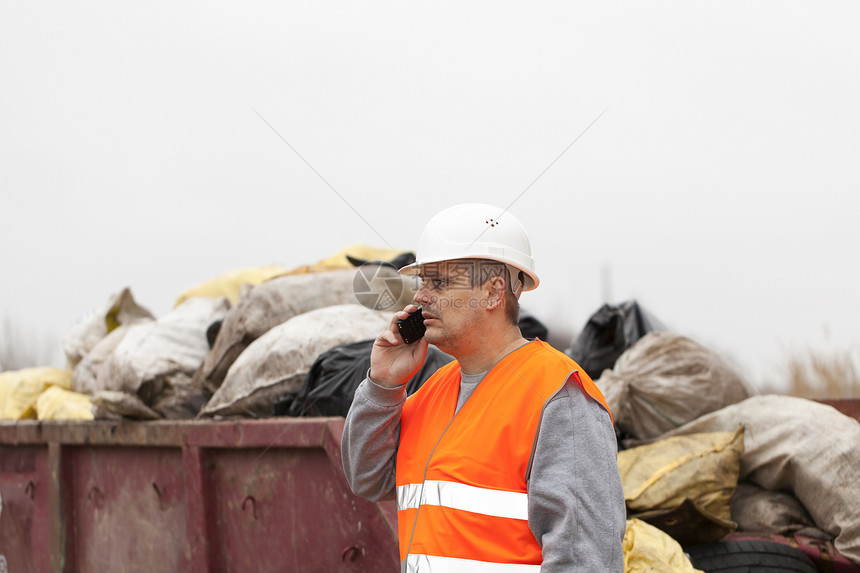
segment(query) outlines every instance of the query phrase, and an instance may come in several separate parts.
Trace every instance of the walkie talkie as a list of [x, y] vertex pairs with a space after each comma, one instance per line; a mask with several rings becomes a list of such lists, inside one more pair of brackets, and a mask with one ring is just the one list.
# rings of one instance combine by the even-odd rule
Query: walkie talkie
[[417, 310], [409, 314], [406, 319], [398, 320], [396, 323], [401, 336], [406, 344], [411, 344], [424, 336], [426, 329], [423, 320], [422, 311], [422, 307], [418, 306]]

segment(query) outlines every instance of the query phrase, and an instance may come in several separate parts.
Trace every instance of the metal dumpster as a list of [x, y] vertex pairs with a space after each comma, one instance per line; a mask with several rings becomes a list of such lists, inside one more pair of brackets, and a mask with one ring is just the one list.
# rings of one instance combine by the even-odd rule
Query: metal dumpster
[[272, 418], [267, 420], [139, 422], [0, 422], [0, 494], [3, 506], [0, 516], [0, 551], [11, 573], [44, 572], [197, 572], [272, 571], [323, 572], [333, 571], [390, 572], [399, 571], [394, 502], [372, 503], [352, 495], [344, 477], [340, 454], [343, 418]]

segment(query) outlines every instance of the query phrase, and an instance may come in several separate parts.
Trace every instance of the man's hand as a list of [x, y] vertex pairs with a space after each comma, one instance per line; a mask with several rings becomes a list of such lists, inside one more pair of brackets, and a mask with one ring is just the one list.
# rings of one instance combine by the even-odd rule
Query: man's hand
[[379, 385], [385, 387], [393, 387], [405, 384], [416, 374], [425, 361], [428, 345], [427, 341], [423, 337], [414, 343], [407, 345], [403, 340], [399, 333], [396, 322], [407, 318], [409, 313], [417, 311], [417, 305], [408, 305], [403, 311], [396, 313], [389, 324], [389, 328], [381, 332], [377, 337], [372, 347], [371, 358], [370, 378]]

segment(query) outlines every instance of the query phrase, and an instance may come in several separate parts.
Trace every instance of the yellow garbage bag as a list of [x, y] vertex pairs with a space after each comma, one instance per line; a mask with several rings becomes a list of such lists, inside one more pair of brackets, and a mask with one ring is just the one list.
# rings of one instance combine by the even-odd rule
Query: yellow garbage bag
[[335, 254], [312, 265], [296, 267], [290, 273], [315, 272], [321, 272], [343, 268], [351, 268], [354, 266], [347, 257], [363, 261], [390, 261], [403, 254], [405, 251], [386, 248], [382, 248], [359, 244], [355, 244], [344, 249]]
[[235, 305], [243, 284], [255, 285], [274, 277], [289, 272], [288, 268], [277, 265], [268, 265], [259, 267], [238, 269], [227, 272], [188, 289], [179, 295], [175, 303], [174, 309], [190, 298], [199, 297], [215, 298], [226, 297]]
[[188, 299], [196, 296], [211, 297], [227, 297], [232, 303], [236, 304], [243, 284], [256, 285], [275, 277], [287, 274], [301, 274], [315, 272], [321, 272], [354, 267], [347, 257], [359, 260], [374, 261], [390, 261], [405, 252], [401, 250], [375, 247], [359, 244], [348, 247], [329, 257], [309, 265], [303, 265], [292, 268], [274, 265], [233, 270], [206, 281], [181, 293], [174, 304], [174, 309]]
[[23, 419], [31, 419], [36, 417], [35, 406], [37, 398], [48, 388], [52, 386], [57, 386], [64, 388], [70, 388], [71, 371], [52, 367], [36, 367], [0, 373], [0, 419], [18, 420]]
[[627, 520], [626, 530], [623, 541], [624, 567], [624, 573], [704, 573], [695, 569], [680, 545], [670, 536], [654, 526], [634, 518]]
[[653, 443], [621, 451], [618, 455], [618, 464], [627, 507], [633, 513], [659, 509], [671, 509], [679, 506], [687, 497], [702, 511], [734, 526], [730, 513], [730, 501], [737, 484], [740, 468], [740, 458], [743, 452], [743, 438], [744, 430], [741, 426], [736, 432], [702, 433], [666, 438]]
[[58, 386], [51, 386], [38, 397], [35, 405], [36, 415], [39, 420], [93, 420], [92, 403], [87, 395], [64, 389]]

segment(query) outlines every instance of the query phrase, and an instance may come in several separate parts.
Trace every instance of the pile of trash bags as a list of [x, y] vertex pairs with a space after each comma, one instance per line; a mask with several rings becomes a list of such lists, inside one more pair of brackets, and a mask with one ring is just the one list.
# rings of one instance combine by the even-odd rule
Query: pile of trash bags
[[[102, 307], [69, 331], [62, 341], [69, 369], [31, 369], [0, 375], [0, 405], [9, 402], [8, 412], [0, 412], [5, 419], [80, 420], [124, 418], [142, 420], [242, 417], [347, 415], [355, 388], [367, 372], [372, 341], [389, 323], [394, 313], [411, 302], [418, 284], [413, 277], [399, 276], [397, 269], [414, 261], [413, 253], [355, 244], [320, 262], [291, 269], [272, 266], [231, 271], [182, 292], [170, 313], [158, 318], [136, 301], [129, 287], [111, 296]], [[413, 393], [436, 369], [454, 358], [431, 346], [425, 365], [408, 386]], [[523, 311], [519, 325], [527, 336], [546, 338], [548, 329], [534, 317]], [[36, 398], [50, 388], [55, 401], [69, 404], [66, 409], [37, 407]]]
[[[744, 534], [790, 543], [850, 568], [860, 562], [860, 423], [829, 406], [797, 397], [751, 395], [741, 373], [724, 357], [689, 338], [673, 333], [634, 300], [599, 308], [566, 351], [596, 381], [613, 412], [619, 448], [618, 458], [629, 518], [625, 545], [625, 571], [697, 571], [696, 550], [714, 545]], [[0, 373], [0, 419], [131, 419], [141, 420], [285, 416], [343, 416], [348, 411], [355, 388], [366, 375], [373, 339], [412, 298], [416, 284], [395, 269], [414, 260], [412, 253], [355, 245], [317, 263], [291, 269], [273, 266], [233, 271], [181, 293], [172, 312], [158, 319], [136, 302], [129, 288], [112, 296], [101, 309], [70, 331], [63, 341], [69, 369], [39, 368]], [[410, 395], [452, 357], [431, 346], [424, 366], [407, 385]], [[523, 310], [519, 325], [525, 337], [547, 339], [547, 328]]]
[[[338, 346], [375, 338], [388, 324], [395, 310], [401, 309], [413, 298], [415, 281], [399, 275], [395, 268], [414, 261], [413, 253], [355, 245], [317, 263], [289, 269], [277, 266], [232, 271], [182, 292], [170, 313], [158, 318], [137, 302], [128, 287], [110, 297], [102, 307], [71, 329], [63, 339], [68, 369], [30, 369], [0, 374], [0, 415], [6, 419], [77, 420], [125, 418], [147, 420], [237, 416], [262, 417], [274, 415], [277, 402], [299, 391], [316, 357]], [[41, 394], [61, 396], [65, 402], [79, 406], [64, 410], [49, 408]]]
[[[751, 394], [740, 372], [722, 356], [691, 339], [670, 332], [631, 301], [614, 307], [607, 305], [596, 312], [567, 353], [586, 364], [613, 412], [619, 447], [618, 459], [629, 517], [650, 524], [675, 540], [696, 563], [713, 564], [717, 558], [740, 565], [772, 564], [784, 559], [796, 559], [798, 570], [783, 564], [787, 571], [860, 571], [860, 423], [830, 406], [799, 397]], [[642, 570], [669, 571], [676, 569], [658, 567]]]

